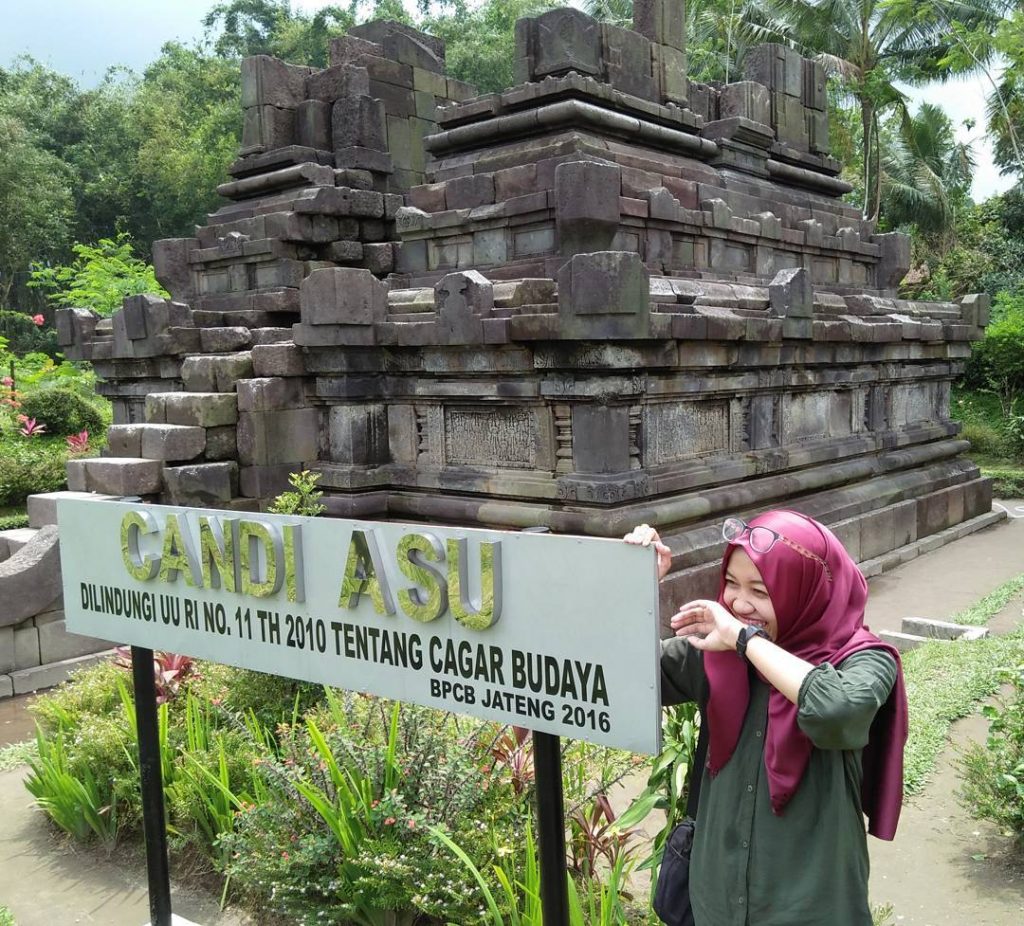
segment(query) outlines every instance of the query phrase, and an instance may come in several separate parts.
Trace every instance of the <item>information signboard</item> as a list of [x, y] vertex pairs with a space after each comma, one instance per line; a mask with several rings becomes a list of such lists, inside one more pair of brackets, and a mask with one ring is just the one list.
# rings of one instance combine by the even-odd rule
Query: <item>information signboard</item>
[[654, 551], [613, 540], [394, 523], [235, 512], [68, 498], [57, 503], [67, 627], [74, 632], [387, 697], [637, 752], [656, 753], [660, 745], [658, 598]]

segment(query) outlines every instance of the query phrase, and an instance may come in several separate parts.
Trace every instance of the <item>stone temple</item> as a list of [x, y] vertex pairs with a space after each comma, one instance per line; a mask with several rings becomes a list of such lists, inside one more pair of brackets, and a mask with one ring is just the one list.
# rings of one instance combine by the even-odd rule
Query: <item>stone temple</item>
[[243, 146], [219, 192], [227, 202], [188, 238], [155, 242], [156, 274], [172, 297], [134, 296], [108, 321], [80, 308], [59, 314], [59, 331], [67, 356], [92, 361], [116, 410], [107, 456], [69, 463], [70, 488], [168, 503], [245, 510], [263, 508], [303, 467], [320, 472], [330, 515], [617, 536], [641, 521], [658, 525], [676, 551], [673, 573], [663, 586], [666, 604], [716, 588], [722, 518], [787, 505], [831, 524], [868, 573], [991, 521], [991, 494], [949, 417], [950, 385], [988, 319], [987, 298], [971, 295], [956, 303], [909, 302], [894, 294], [911, 261], [907, 237], [880, 233], [840, 198], [849, 190], [830, 151], [825, 76], [820, 66], [779, 45], [763, 45], [749, 53], [742, 81], [711, 87], [688, 81], [681, 1], [636, 0], [633, 31], [601, 23], [573, 9], [559, 9], [516, 24], [516, 86], [486, 96], [445, 74], [443, 42], [397, 23], [372, 21], [331, 42], [331, 66], [318, 71], [260, 55], [242, 62]]

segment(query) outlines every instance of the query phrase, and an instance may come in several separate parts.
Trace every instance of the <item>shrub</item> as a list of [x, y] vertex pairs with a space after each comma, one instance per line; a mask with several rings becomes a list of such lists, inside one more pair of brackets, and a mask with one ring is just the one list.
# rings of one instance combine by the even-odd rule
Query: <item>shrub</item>
[[0, 438], [0, 506], [22, 506], [29, 495], [59, 490], [65, 487], [67, 450], [63, 440], [50, 440], [45, 437], [28, 439], [19, 436]]
[[1024, 849], [1024, 664], [1004, 674], [1014, 689], [1009, 697], [1000, 701], [998, 706], [984, 706], [983, 713], [990, 719], [989, 734], [985, 746], [976, 743], [967, 753], [963, 761], [963, 779], [962, 797], [970, 809], [979, 817], [991, 820], [1006, 833], [1015, 837], [1020, 847]]
[[53, 387], [30, 392], [23, 397], [21, 412], [29, 418], [45, 423], [48, 433], [55, 436], [62, 436], [76, 434], [82, 431], [89, 431], [92, 435], [104, 430], [104, 416], [100, 409], [73, 389], [61, 387]]
[[983, 379], [989, 388], [999, 397], [1003, 414], [1007, 416], [1012, 413], [1015, 401], [1024, 390], [1024, 298], [1002, 294], [997, 304], [998, 314], [985, 331], [984, 338], [976, 344], [972, 356], [970, 374], [974, 380]]
[[42, 353], [54, 359], [58, 357], [60, 350], [55, 329], [37, 324], [31, 316], [15, 311], [0, 310], [0, 336], [7, 340], [7, 350], [18, 356], [31, 353]]

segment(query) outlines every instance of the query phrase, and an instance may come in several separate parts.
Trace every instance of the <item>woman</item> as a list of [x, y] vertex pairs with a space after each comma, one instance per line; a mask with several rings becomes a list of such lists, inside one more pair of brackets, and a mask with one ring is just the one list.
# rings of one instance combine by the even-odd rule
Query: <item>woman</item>
[[[893, 839], [902, 800], [902, 755], [907, 729], [906, 700], [898, 654], [863, 625], [867, 588], [861, 572], [836, 537], [820, 523], [793, 511], [771, 511], [748, 523], [731, 517], [724, 524], [725, 550], [718, 601], [698, 600], [683, 605], [670, 621], [677, 636], [662, 643], [662, 700], [666, 705], [695, 700], [702, 704], [710, 735], [690, 868], [690, 894], [696, 926], [871, 926], [868, 898], [868, 860], [863, 813], [874, 836]], [[660, 576], [668, 573], [672, 555], [653, 529], [643, 524], [625, 539], [657, 548]]]

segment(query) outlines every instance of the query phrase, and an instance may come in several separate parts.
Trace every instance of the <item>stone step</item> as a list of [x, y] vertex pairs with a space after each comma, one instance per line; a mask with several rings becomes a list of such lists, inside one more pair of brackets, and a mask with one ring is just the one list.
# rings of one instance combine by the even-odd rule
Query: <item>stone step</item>
[[186, 357], [183, 363], [181, 375], [186, 390], [190, 392], [207, 393], [229, 393], [234, 391], [238, 380], [252, 377], [253, 373], [252, 354], [248, 351], [240, 351], [236, 353]]
[[905, 652], [916, 648], [926, 643], [935, 642], [934, 638], [921, 636], [895, 631], [882, 630], [878, 634], [881, 640], [892, 645], [901, 652]]
[[199, 328], [201, 349], [204, 354], [213, 354], [230, 353], [251, 348], [254, 339], [253, 334], [247, 327], [238, 326]]
[[969, 640], [982, 639], [988, 637], [990, 633], [989, 628], [982, 626], [965, 625], [944, 621], [915, 617], [904, 617], [901, 623], [901, 628], [904, 633], [933, 639], [947, 640]]
[[27, 504], [30, 528], [40, 528], [46, 525], [57, 525], [57, 502], [64, 499], [112, 500], [121, 496], [110, 494], [100, 494], [84, 490], [73, 490], [39, 493], [28, 497]]
[[67, 466], [69, 487], [81, 492], [98, 493], [117, 497], [153, 495], [160, 492], [163, 484], [162, 475], [162, 464], [161, 460], [138, 457], [104, 457], [81, 460], [69, 460]]

